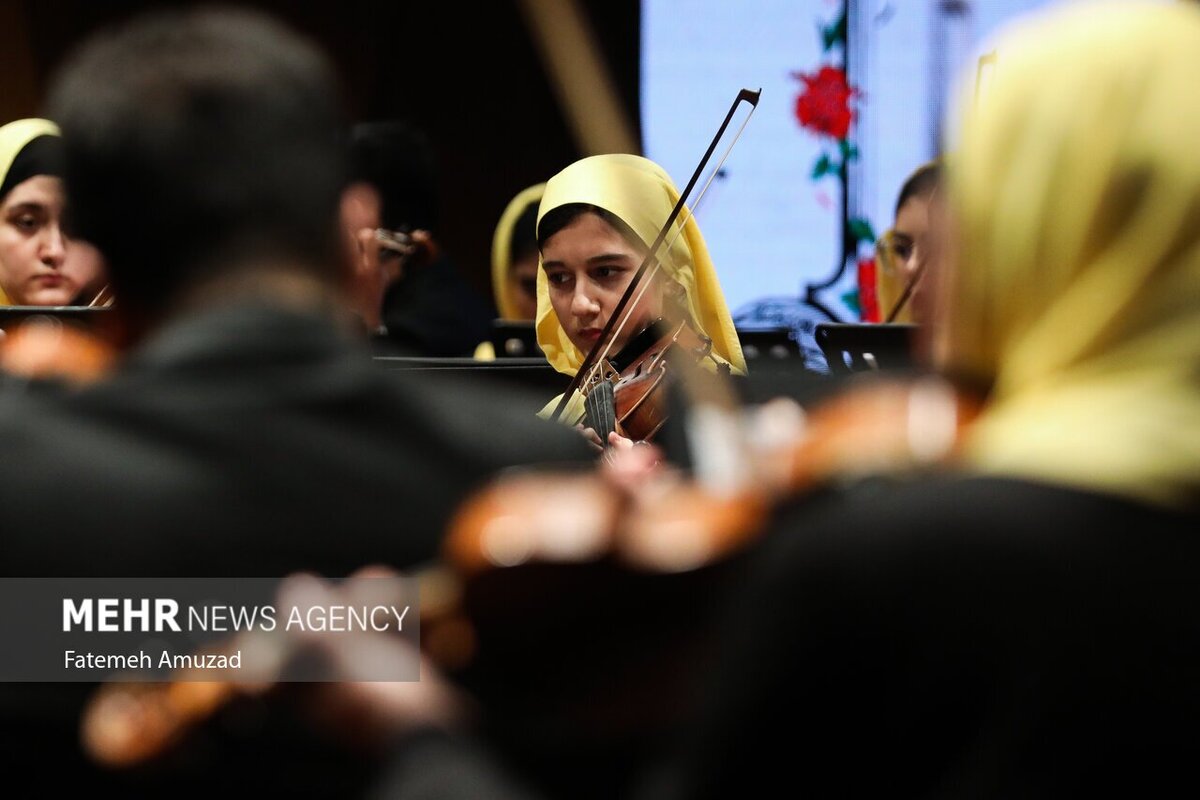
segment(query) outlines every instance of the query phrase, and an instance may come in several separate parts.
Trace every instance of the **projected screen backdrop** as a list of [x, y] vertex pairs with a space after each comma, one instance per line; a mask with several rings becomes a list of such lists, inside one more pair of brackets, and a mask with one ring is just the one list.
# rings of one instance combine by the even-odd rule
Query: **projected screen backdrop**
[[[697, 215], [716, 264], [729, 303], [740, 326], [783, 324], [803, 332], [830, 316], [845, 322], [858, 320], [855, 260], [872, 254], [873, 236], [891, 226], [897, 192], [909, 173], [941, 151], [941, 121], [959, 76], [973, 80], [980, 56], [992, 50], [989, 41], [1002, 26], [1030, 11], [1062, 0], [693, 0], [685, 5], [671, 0], [642, 0], [642, 117], [645, 154], [663, 165], [682, 187], [740, 88], [763, 89], [760, 105]], [[849, 227], [848, 265], [843, 269], [843, 216], [860, 221]], [[853, 124], [837, 111], [839, 101], [854, 112]], [[830, 286], [806, 293], [815, 303], [802, 303], [807, 287], [826, 283]], [[845, 203], [839, 165], [847, 159]], [[808, 88], [807, 112], [797, 106]], [[997, 54], [995, 70], [1003, 69], [1003, 54]], [[813, 107], [826, 109], [812, 120]]]

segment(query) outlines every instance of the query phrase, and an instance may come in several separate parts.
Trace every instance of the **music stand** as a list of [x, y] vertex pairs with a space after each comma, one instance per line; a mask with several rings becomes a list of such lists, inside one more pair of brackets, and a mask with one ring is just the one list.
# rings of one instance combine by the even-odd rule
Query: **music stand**
[[912, 324], [820, 323], [815, 326], [815, 339], [825, 356], [831, 372], [845, 374], [858, 372], [888, 370], [911, 370], [916, 366], [912, 353], [912, 348], [917, 326]]
[[791, 329], [784, 327], [737, 328], [736, 332], [746, 360], [751, 364], [757, 364], [764, 360], [802, 359], [802, 354], [798, 344], [793, 337]]
[[542, 350], [538, 346], [534, 322], [530, 321], [518, 321], [497, 319], [492, 322], [491, 340], [496, 358], [543, 358]]
[[0, 306], [0, 330], [7, 331], [34, 317], [46, 317], [66, 323], [76, 324], [87, 329], [91, 329], [104, 320], [106, 315], [112, 312], [112, 307], [94, 306]]

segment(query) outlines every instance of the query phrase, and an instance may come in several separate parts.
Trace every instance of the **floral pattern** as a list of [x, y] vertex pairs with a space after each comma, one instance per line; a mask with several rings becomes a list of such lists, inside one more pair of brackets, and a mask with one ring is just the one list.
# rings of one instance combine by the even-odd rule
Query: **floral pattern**
[[[860, 90], [849, 83], [846, 67], [846, 47], [848, 32], [847, 2], [843, 0], [841, 14], [832, 24], [819, 26], [824, 62], [812, 71], [794, 71], [791, 75], [803, 85], [794, 103], [794, 115], [800, 127], [834, 147], [823, 147], [811, 171], [811, 179], [815, 182], [834, 175], [840, 184], [842, 198], [846, 197], [848, 177], [847, 165], [859, 159], [859, 150], [852, 138], [856, 114], [856, 103], [864, 99]], [[875, 273], [873, 260], [859, 258], [859, 246], [875, 242], [874, 230], [867, 219], [850, 216], [843, 201], [842, 237], [843, 247], [842, 261], [832, 277], [823, 284], [809, 284], [808, 295], [811, 301], [816, 292], [831, 287], [840, 277], [851, 262], [857, 270], [860, 288], [841, 296], [842, 302], [865, 318], [878, 314], [874, 296]], [[840, 52], [840, 64], [836, 58]]]

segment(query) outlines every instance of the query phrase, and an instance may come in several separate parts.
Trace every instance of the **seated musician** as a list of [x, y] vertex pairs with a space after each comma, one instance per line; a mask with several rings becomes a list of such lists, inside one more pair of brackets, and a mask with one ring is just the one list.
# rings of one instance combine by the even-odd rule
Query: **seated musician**
[[467, 282], [442, 239], [438, 212], [436, 159], [433, 147], [424, 133], [408, 123], [395, 120], [363, 123], [353, 126], [350, 139], [351, 180], [373, 191], [375, 203], [363, 203], [363, 209], [374, 213], [367, 223], [351, 229], [362, 247], [360, 272], [374, 272], [374, 287], [363, 293], [372, 298], [370, 307], [361, 312], [371, 331], [379, 334], [375, 343], [381, 351], [433, 357], [469, 356], [489, 331], [492, 314], [487, 301]]
[[492, 257], [492, 277], [494, 298], [499, 318], [505, 320], [534, 321], [537, 311], [537, 278], [539, 255], [536, 233], [538, 208], [545, 190], [545, 183], [526, 188], [512, 199], [501, 216], [493, 238]]
[[893, 225], [880, 239], [876, 246], [880, 269], [878, 283], [879, 308], [884, 322], [909, 323], [917, 321], [918, 308], [924, 304], [914, 302], [913, 295], [922, 289], [922, 278], [928, 262], [931, 245], [930, 215], [936, 189], [940, 180], [942, 168], [938, 160], [921, 165], [905, 181], [898, 195]]
[[[540, 206], [537, 232], [542, 264], [538, 277], [537, 338], [552, 367], [573, 377], [596, 342], [680, 195], [667, 173], [655, 163], [638, 156], [615, 154], [595, 156], [575, 162], [549, 180]], [[702, 335], [712, 340], [710, 363], [725, 364], [738, 374], [747, 371], [741, 347], [709, 254], [695, 219], [688, 215], [678, 236], [678, 221], [657, 254], [662, 268], [650, 280], [644, 296], [626, 309], [629, 317], [610, 344], [609, 355], [614, 356], [659, 317], [671, 318], [673, 308]], [[560, 418], [571, 425], [580, 421], [585, 411], [582, 397], [576, 393]], [[558, 397], [541, 412], [550, 416], [558, 403]]]
[[[526, 188], [512, 198], [501, 215], [494, 233], [491, 255], [493, 296], [499, 320], [531, 323], [536, 318], [537, 304], [537, 277], [539, 262], [536, 229], [538, 207], [546, 186], [541, 183]], [[474, 356], [477, 360], [492, 361], [496, 355], [492, 341], [484, 341], [477, 346]]]
[[66, 200], [61, 178], [61, 139], [57, 125], [45, 119], [22, 119], [0, 127], [0, 305], [37, 306], [90, 305], [106, 283], [103, 260], [94, 248], [69, 236], [62, 226]]

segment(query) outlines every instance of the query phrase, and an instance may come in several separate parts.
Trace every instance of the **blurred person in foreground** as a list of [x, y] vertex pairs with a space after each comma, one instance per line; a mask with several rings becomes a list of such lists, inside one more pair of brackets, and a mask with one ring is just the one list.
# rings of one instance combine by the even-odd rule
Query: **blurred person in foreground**
[[[343, 575], [364, 562], [408, 566], [436, 557], [446, 517], [475, 484], [500, 466], [523, 461], [591, 458], [577, 435], [505, 407], [503, 395], [492, 390], [486, 405], [469, 393], [380, 371], [361, 348], [345, 303], [346, 262], [337, 225], [346, 177], [338, 103], [328, 63], [310, 44], [268, 18], [246, 11], [192, 11], [145, 16], [92, 38], [66, 62], [49, 93], [49, 112], [63, 129], [66, 182], [78, 231], [106, 256], [132, 346], [111, 375], [72, 391], [40, 382], [7, 384], [0, 393], [0, 503], [4, 516], [0, 574], [13, 576], [269, 576], [307, 569]], [[77, 741], [79, 685], [0, 687], [0, 713], [10, 734], [5, 756], [43, 782], [42, 796], [82, 783], [97, 792], [102, 784], [83, 761]], [[317, 792], [322, 761], [293, 755], [274, 775]], [[191, 786], [238, 777], [199, 757], [189, 763]]]
[[[1200, 10], [1189, 4], [1127, 4], [1070, 6], [1031, 19], [998, 41], [1001, 65], [985, 103], [963, 120], [962, 140], [947, 177], [948, 241], [939, 262], [929, 352], [945, 376], [983, 393], [985, 403], [943, 472], [891, 485], [874, 484], [781, 509], [758, 554], [758, 579], [733, 607], [709, 702], [678, 762], [653, 776], [646, 796], [696, 799], [779, 795], [927, 797], [1077, 797], [1195, 793], [1200, 707], [1200, 604], [1194, 587], [1200, 560], [1200, 242], [1200, 107], [1191, 88], [1200, 69]], [[393, 777], [378, 793], [387, 797], [524, 796], [479, 748], [433, 726], [399, 752]]]
[[[961, 141], [947, 175], [948, 241], [934, 264], [933, 361], [946, 376], [985, 394], [983, 409], [958, 444], [959, 459], [945, 475], [784, 512], [763, 555], [763, 579], [747, 601], [709, 719], [683, 772], [686, 798], [729, 797], [781, 782], [803, 795], [1084, 797], [1197, 790], [1193, 762], [1200, 749], [1194, 721], [1200, 713], [1200, 606], [1193, 586], [1200, 559], [1196, 530], [1200, 503], [1200, 287], [1200, 107], [1191, 88], [1200, 65], [1200, 8], [1130, 4], [1083, 4], [1036, 16], [997, 42], [1001, 66], [984, 103], [964, 115]], [[784, 720], [793, 733], [776, 738], [761, 721]]]

